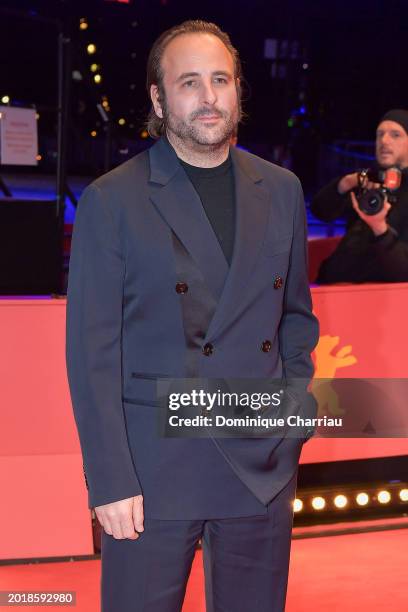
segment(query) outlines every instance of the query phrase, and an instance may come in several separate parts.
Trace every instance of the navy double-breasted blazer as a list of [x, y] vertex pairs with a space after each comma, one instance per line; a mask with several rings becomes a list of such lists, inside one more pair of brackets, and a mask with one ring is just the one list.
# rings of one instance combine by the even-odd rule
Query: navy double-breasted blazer
[[150, 148], [93, 182], [82, 195], [76, 215], [72, 240], [67, 303], [67, 368], [73, 408], [79, 434], [89, 495], [89, 508], [144, 493], [145, 515], [152, 518], [187, 519], [265, 514], [267, 505], [286, 484], [296, 471], [303, 440], [271, 438], [265, 439], [180, 439], [159, 437], [157, 429], [156, 384], [157, 377], [220, 378], [312, 377], [313, 369], [310, 354], [318, 340], [318, 324], [313, 314], [307, 274], [304, 202], [300, 183], [292, 173], [239, 149], [231, 148], [236, 196], [236, 221], [234, 251], [230, 269], [198, 196], [168, 140], [162, 138]]

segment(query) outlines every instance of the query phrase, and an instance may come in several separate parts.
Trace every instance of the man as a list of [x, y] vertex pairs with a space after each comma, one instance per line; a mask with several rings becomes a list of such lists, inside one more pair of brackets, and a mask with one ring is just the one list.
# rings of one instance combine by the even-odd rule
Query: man
[[[408, 110], [395, 109], [386, 113], [378, 125], [376, 135], [376, 157], [379, 168], [384, 169], [397, 165], [402, 171], [402, 180], [401, 185], [395, 196], [395, 201], [392, 205], [386, 200], [382, 210], [375, 215], [368, 215], [359, 209], [354, 191], [358, 186], [358, 173], [356, 172], [335, 180], [325, 187], [316, 195], [311, 204], [311, 210], [317, 218], [329, 222], [343, 215], [347, 217], [347, 232], [334, 253], [322, 263], [317, 279], [317, 283], [324, 284], [339, 282], [408, 282]], [[374, 187], [370, 182], [367, 187]]]
[[160, 437], [157, 432], [156, 381], [161, 378], [311, 378], [313, 370], [310, 354], [318, 339], [318, 324], [312, 313], [305, 258], [305, 213], [300, 183], [291, 173], [228, 145], [241, 115], [239, 57], [228, 36], [212, 23], [191, 20], [166, 32], [154, 43], [147, 64], [147, 86], [153, 105], [149, 119], [149, 132], [160, 139], [153, 147], [95, 181], [85, 192], [77, 210], [70, 263], [67, 320], [67, 362], [71, 392], [89, 486], [89, 501], [102, 525], [102, 607], [105, 612], [180, 611], [197, 541], [203, 540], [207, 609], [214, 612], [282, 611], [285, 601], [297, 467], [303, 439], [264, 438], [218, 439], [211, 437], [180, 439]]

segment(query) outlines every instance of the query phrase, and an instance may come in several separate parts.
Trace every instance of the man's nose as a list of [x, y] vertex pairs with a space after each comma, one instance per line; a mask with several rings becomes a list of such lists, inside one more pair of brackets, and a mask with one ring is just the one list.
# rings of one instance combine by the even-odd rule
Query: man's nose
[[217, 98], [217, 95], [215, 90], [214, 85], [210, 80], [209, 82], [205, 82], [203, 83], [202, 92], [202, 102], [212, 105], [216, 102]]

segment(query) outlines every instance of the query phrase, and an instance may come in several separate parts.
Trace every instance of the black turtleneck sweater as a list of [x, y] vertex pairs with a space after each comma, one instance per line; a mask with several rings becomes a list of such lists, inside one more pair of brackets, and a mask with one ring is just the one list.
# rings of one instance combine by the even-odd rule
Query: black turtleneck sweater
[[346, 217], [347, 225], [346, 234], [333, 254], [322, 263], [318, 274], [317, 283], [326, 284], [341, 282], [408, 282], [408, 167], [402, 171], [402, 183], [396, 194], [396, 200], [387, 216], [387, 222], [391, 229], [377, 238], [367, 224], [361, 220], [353, 208], [350, 193], [338, 194], [337, 188], [340, 178], [336, 179], [321, 189], [311, 202], [311, 211], [319, 219], [330, 222], [342, 216]]
[[227, 260], [230, 265], [231, 263], [234, 243], [235, 223], [235, 195], [233, 169], [230, 153], [228, 157], [221, 165], [211, 168], [203, 168], [191, 165], [179, 159], [180, 162], [197, 192], [200, 198], [207, 216]]

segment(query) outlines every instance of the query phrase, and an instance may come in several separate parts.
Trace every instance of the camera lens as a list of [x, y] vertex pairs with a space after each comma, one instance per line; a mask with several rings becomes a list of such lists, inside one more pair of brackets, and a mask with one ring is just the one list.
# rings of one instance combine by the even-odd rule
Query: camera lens
[[383, 207], [385, 198], [384, 194], [380, 191], [375, 189], [371, 189], [363, 193], [358, 199], [358, 203], [359, 207], [365, 214], [370, 215], [374, 215], [381, 211]]

